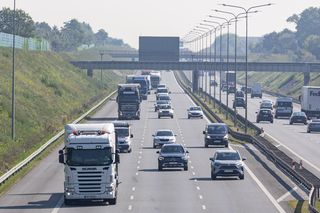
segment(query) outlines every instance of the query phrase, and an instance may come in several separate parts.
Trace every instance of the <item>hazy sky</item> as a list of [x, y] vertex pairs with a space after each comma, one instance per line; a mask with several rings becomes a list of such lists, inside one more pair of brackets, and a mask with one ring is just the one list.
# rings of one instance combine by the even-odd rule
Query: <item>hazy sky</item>
[[[294, 13], [299, 14], [305, 9], [311, 6], [320, 7], [320, 0], [217, 0], [114, 0], [16, 0], [17, 8], [22, 9], [29, 13], [35, 21], [44, 21], [52, 25], [62, 26], [64, 22], [73, 18], [89, 23], [95, 32], [102, 27], [113, 37], [121, 38], [127, 43], [134, 47], [138, 47], [138, 35], [147, 35], [178, 36], [182, 37], [209, 14], [214, 14], [213, 9], [219, 9], [228, 10], [236, 13], [242, 11], [224, 7], [219, 5], [223, 3], [239, 5], [247, 7], [259, 4], [272, 3], [275, 4], [269, 7], [261, 8], [259, 13], [251, 15], [249, 23], [249, 34], [252, 36], [260, 36], [273, 31], [280, 31], [285, 28], [294, 29], [294, 25], [287, 23], [286, 19]], [[0, 0], [0, 8], [5, 7], [12, 7], [14, 0]], [[239, 25], [239, 34], [244, 36], [244, 20]]]

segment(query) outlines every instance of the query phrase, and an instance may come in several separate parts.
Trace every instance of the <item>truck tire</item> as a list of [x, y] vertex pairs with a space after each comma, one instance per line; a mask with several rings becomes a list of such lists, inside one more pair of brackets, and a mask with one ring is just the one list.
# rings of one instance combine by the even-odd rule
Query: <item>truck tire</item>
[[208, 148], [208, 144], [206, 142], [205, 144], [205, 148]]
[[188, 165], [186, 165], [188, 164], [184, 165], [184, 171], [188, 171]]
[[162, 116], [158, 115], [158, 119], [162, 118], [160, 117]]
[[212, 172], [211, 173], [211, 179], [214, 180], [216, 179], [216, 175]]
[[242, 176], [240, 173], [239, 178], [241, 180], [245, 179], [244, 178], [244, 173]]
[[164, 170], [163, 169], [161, 164], [158, 164], [158, 170], [160, 171]]
[[111, 205], [115, 205], [117, 200], [117, 198], [112, 198], [114, 199], [108, 199], [108, 204]]

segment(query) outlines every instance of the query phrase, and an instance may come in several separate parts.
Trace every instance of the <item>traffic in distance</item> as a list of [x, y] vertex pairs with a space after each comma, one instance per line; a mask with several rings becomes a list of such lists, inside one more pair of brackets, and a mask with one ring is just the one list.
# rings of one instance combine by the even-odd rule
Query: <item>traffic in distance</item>
[[[154, 111], [158, 114], [158, 119], [166, 118], [170, 120], [174, 117], [174, 110], [171, 103], [170, 90], [165, 84], [161, 83], [161, 77], [160, 72], [148, 72], [144, 71], [141, 75], [128, 75], [125, 84], [119, 84], [116, 101], [118, 105], [118, 120], [107, 123], [73, 124], [67, 124], [65, 127], [65, 143], [63, 148], [59, 152], [59, 163], [64, 164], [65, 179], [64, 182], [64, 205], [75, 205], [81, 201], [100, 201], [114, 206], [117, 202], [119, 180], [118, 165], [120, 162], [120, 152], [129, 153], [132, 151], [132, 142], [133, 134], [128, 120], [139, 120], [141, 111], [140, 105], [143, 100], [148, 100], [148, 95], [155, 94], [156, 100]], [[175, 168], [176, 169], [180, 168], [184, 171], [188, 171], [188, 156], [189, 152], [183, 144], [177, 143], [176, 137], [177, 135], [174, 131], [163, 126], [156, 131], [152, 136], [153, 138], [152, 147], [159, 150], [155, 152], [158, 162], [158, 171]], [[244, 177], [244, 169], [242, 161], [246, 159], [240, 156], [239, 152], [222, 149], [217, 149], [210, 159], [210, 169], [211, 179], [214, 180], [218, 177], [237, 177], [242, 180]], [[206, 148], [212, 146], [224, 148], [229, 146], [228, 127], [225, 123], [211, 123], [204, 127], [203, 136], [203, 147]], [[186, 119], [196, 118], [203, 119], [204, 115], [201, 106], [190, 106], [186, 111]], [[153, 88], [154, 93], [150, 93]]]

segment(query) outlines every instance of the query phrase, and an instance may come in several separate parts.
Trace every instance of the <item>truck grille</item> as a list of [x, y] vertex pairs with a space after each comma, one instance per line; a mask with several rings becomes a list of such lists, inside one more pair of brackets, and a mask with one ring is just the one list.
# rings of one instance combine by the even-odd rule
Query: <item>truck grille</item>
[[137, 109], [137, 105], [135, 104], [124, 104], [120, 105], [120, 107], [121, 111], [133, 111]]
[[93, 171], [83, 171], [81, 172], [77, 172], [79, 185], [79, 193], [102, 193], [102, 186], [101, 181], [102, 183], [102, 178], [103, 172]]

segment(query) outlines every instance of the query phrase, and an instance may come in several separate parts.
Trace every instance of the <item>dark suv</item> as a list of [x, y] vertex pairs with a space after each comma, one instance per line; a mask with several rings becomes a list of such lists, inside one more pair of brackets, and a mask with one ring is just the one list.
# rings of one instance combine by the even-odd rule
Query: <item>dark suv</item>
[[222, 145], [226, 147], [228, 147], [228, 128], [226, 124], [222, 123], [213, 123], [206, 125], [205, 131], [203, 131], [204, 136], [205, 135], [204, 139], [204, 143], [206, 148], [210, 145]]
[[165, 168], [183, 168], [186, 172], [188, 169], [188, 158], [187, 154], [190, 153], [186, 150], [184, 148], [181, 144], [164, 144], [161, 149], [161, 150], [156, 152], [159, 154], [158, 161], [158, 170], [161, 171]]
[[271, 110], [269, 109], [263, 109], [265, 108], [261, 109], [260, 108], [259, 112], [255, 112], [257, 113], [257, 117], [256, 122], [259, 123], [261, 121], [271, 121], [269, 122], [273, 123], [273, 114]]

